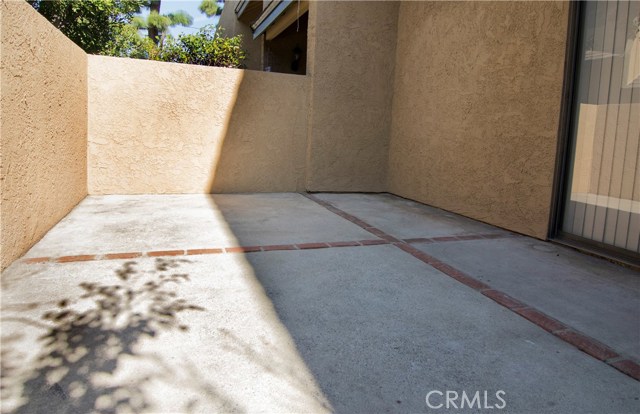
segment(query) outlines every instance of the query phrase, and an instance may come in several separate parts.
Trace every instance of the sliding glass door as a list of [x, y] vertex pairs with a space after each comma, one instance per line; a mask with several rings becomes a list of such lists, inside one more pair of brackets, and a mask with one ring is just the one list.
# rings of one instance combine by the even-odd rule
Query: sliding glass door
[[564, 204], [560, 232], [596, 246], [608, 246], [625, 252], [636, 258], [640, 248], [640, 165], [639, 160], [640, 142], [640, 1], [595, 1], [582, 3], [578, 45], [568, 163]]

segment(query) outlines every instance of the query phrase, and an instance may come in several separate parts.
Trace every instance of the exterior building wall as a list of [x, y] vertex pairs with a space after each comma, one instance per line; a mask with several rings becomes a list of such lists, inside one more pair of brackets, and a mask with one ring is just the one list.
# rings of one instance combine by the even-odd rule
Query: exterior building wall
[[97, 56], [89, 56], [89, 81], [88, 180], [89, 194], [137, 194], [239, 192], [278, 192], [303, 190], [306, 142], [308, 79], [302, 76]]
[[1, 1], [0, 6], [1, 56], [0, 60], [1, 84], [0, 112], [1, 124], [0, 140], [1, 174], [0, 266], [2, 270], [24, 253], [86, 196], [87, 73], [85, 53], [24, 1]]
[[515, 231], [546, 239], [549, 220], [561, 98], [569, 3], [565, 2], [402, 2], [399, 15], [391, 139], [389, 155], [389, 190], [393, 193]]
[[311, 78], [309, 139], [306, 186], [309, 191], [386, 191], [386, 182], [396, 39], [399, 2], [387, 2], [345, 1], [341, 2], [311, 2], [309, 12], [307, 73]]
[[247, 57], [244, 63], [247, 69], [260, 71], [263, 69], [262, 64], [263, 43], [262, 36], [254, 41], [252, 31], [249, 25], [237, 20], [235, 12], [235, 8], [239, 2], [238, 0], [226, 0], [219, 22], [219, 27], [224, 30], [224, 36], [231, 37], [238, 35], [242, 36], [244, 50], [247, 52]]
[[[23, 253], [87, 194], [136, 194], [289, 191], [386, 191], [542, 239], [547, 235], [563, 77], [563, 69], [569, 4], [565, 2], [310, 2], [308, 17], [307, 76], [301, 76], [87, 55], [24, 2], [0, 2], [1, 50], [1, 242], [0, 262], [2, 269]], [[228, 2], [226, 12], [236, 24], [233, 2]], [[591, 146], [582, 150], [582, 158], [590, 157]], [[252, 55], [260, 65], [262, 49]], [[582, 122], [581, 131], [588, 133], [589, 122]], [[228, 36], [239, 31], [227, 28]]]

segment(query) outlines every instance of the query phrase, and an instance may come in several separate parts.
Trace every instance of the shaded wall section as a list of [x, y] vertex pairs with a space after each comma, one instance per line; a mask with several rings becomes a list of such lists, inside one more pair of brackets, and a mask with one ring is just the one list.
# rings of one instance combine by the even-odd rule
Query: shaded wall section
[[563, 70], [569, 6], [567, 2], [510, 2], [496, 3], [474, 2], [402, 2], [399, 14], [391, 140], [389, 155], [389, 187], [393, 193], [525, 234], [546, 239], [549, 218], [563, 78]]
[[[311, 191], [387, 191], [386, 182], [394, 66], [399, 2], [342, 1], [338, 2], [311, 2], [309, 12], [307, 73], [311, 78], [309, 145], [307, 167], [307, 189]], [[411, 26], [403, 30], [412, 31]]]
[[0, 144], [1, 152], [1, 242], [0, 263], [2, 270], [27, 250], [86, 196], [87, 74], [86, 54], [24, 1], [1, 1], [0, 6], [1, 48], [0, 56], [1, 80], [0, 116], [1, 120]]
[[133, 194], [301, 191], [303, 187], [307, 126], [307, 78], [300, 76], [98, 56], [89, 56], [89, 88], [88, 185], [90, 194]]

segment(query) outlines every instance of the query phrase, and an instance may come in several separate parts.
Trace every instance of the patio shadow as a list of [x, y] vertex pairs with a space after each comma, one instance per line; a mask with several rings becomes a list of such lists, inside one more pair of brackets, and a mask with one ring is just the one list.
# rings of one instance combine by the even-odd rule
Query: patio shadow
[[[79, 285], [84, 292], [79, 297], [60, 300], [56, 309], [45, 313], [42, 317], [42, 323], [52, 326], [40, 339], [41, 348], [33, 368], [23, 386], [21, 404], [13, 413], [69, 413], [92, 412], [103, 413], [119, 411], [140, 412], [151, 408], [142, 387], [152, 379], [146, 376], [130, 381], [114, 380], [119, 364], [123, 358], [136, 356], [136, 345], [145, 337], [156, 337], [161, 331], [188, 330], [188, 326], [179, 321], [178, 315], [186, 311], [205, 310], [177, 296], [174, 286], [189, 280], [189, 275], [178, 271], [181, 260], [167, 260], [158, 258], [155, 263], [155, 269], [150, 272], [139, 272], [134, 261], [124, 263], [115, 272], [117, 281], [113, 283], [83, 283]], [[6, 363], [3, 353], [3, 371]]]

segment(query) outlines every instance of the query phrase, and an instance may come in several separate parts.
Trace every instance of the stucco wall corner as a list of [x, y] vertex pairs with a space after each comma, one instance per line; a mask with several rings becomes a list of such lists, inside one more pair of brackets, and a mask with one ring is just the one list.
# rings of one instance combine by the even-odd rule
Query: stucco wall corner
[[547, 237], [554, 173], [563, 82], [569, 3], [562, 2], [403, 2], [400, 8], [393, 104], [388, 183], [393, 193], [521, 233], [543, 239]]
[[306, 186], [309, 191], [386, 191], [388, 151], [390, 133], [398, 10], [401, 3], [393, 1], [346, 1], [342, 2], [311, 2], [309, 12], [308, 73], [311, 77], [309, 139]]
[[87, 62], [85, 53], [24, 1], [1, 1], [0, 6], [1, 47], [0, 52], [0, 95], [1, 199], [0, 238], [2, 248], [0, 260], [3, 269], [27, 250], [86, 196], [87, 76]]

